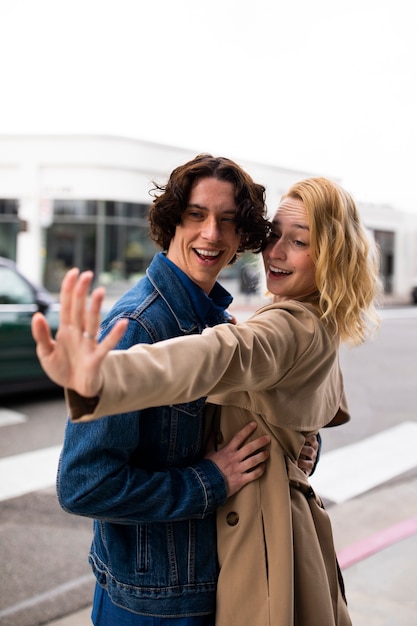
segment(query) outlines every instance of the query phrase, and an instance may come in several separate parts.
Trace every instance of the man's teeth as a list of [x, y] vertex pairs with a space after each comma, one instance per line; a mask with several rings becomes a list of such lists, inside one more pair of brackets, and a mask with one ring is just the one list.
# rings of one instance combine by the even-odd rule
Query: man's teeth
[[199, 255], [209, 257], [217, 257], [220, 253], [220, 251], [206, 250], [200, 249], [196, 249], [196, 251]]

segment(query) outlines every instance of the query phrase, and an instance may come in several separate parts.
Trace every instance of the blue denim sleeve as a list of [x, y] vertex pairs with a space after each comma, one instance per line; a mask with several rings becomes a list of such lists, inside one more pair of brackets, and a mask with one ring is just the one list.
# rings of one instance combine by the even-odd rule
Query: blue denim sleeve
[[[134, 422], [138, 420], [126, 414], [83, 424], [68, 423], [58, 471], [57, 490], [61, 507], [68, 512], [117, 523], [138, 523], [174, 521], [193, 518], [203, 518], [224, 503], [226, 496], [225, 481], [217, 466], [209, 460], [202, 460], [190, 467], [182, 468], [172, 467], [158, 471], [150, 471], [131, 466], [129, 455], [135, 440]], [[112, 434], [113, 429], [120, 431], [116, 443]]]
[[[179, 467], [174, 465], [155, 470], [142, 468], [137, 456], [140, 440], [140, 411], [103, 418], [95, 421], [77, 424], [68, 421], [58, 470], [57, 493], [62, 508], [71, 513], [117, 523], [136, 523], [177, 521], [194, 518], [202, 518], [211, 513], [224, 503], [227, 495], [224, 477], [212, 461], [205, 459], [198, 460], [189, 466]], [[118, 348], [122, 348], [140, 341], [150, 343], [149, 339], [135, 321], [130, 321], [128, 330]]]

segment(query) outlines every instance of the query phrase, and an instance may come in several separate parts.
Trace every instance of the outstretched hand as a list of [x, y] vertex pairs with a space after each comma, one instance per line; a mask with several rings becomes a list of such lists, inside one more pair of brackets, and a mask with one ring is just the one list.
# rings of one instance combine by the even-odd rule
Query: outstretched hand
[[75, 390], [81, 395], [87, 397], [94, 397], [99, 394], [102, 386], [101, 364], [109, 351], [114, 348], [125, 332], [127, 320], [120, 320], [99, 344], [96, 339], [100, 321], [100, 312], [105, 292], [103, 288], [97, 288], [92, 293], [88, 310], [86, 306], [88, 293], [93, 277], [93, 272], [80, 272], [75, 268], [67, 272], [61, 286], [60, 297], [61, 306], [60, 313], [60, 323], [55, 339], [52, 338], [50, 328], [46, 319], [41, 313], [36, 313], [32, 320], [32, 335], [37, 345], [36, 350], [42, 367], [51, 380], [61, 386]]

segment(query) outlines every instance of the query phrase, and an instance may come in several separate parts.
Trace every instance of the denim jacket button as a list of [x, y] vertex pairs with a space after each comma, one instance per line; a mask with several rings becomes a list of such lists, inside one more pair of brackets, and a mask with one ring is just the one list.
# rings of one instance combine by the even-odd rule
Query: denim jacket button
[[224, 440], [224, 438], [222, 433], [219, 429], [216, 433], [215, 437], [217, 445], [218, 444], [222, 444]]
[[231, 526], [235, 526], [238, 524], [239, 520], [239, 516], [237, 512], [229, 512], [226, 519], [228, 525]]

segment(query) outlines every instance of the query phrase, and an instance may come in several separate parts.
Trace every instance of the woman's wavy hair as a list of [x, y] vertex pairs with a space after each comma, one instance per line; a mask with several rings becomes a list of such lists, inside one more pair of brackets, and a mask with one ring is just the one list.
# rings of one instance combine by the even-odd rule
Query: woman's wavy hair
[[322, 321], [327, 321], [341, 340], [351, 344], [360, 344], [379, 326], [379, 317], [375, 308], [376, 301], [381, 292], [381, 281], [379, 276], [380, 258], [377, 246], [363, 225], [355, 201], [349, 193], [337, 184], [325, 178], [319, 177], [306, 179], [293, 185], [285, 196], [300, 199], [307, 210], [310, 230], [310, 243], [314, 262], [316, 266], [315, 277], [318, 293], [318, 303]]
[[[255, 183], [252, 179], [241, 167], [231, 160], [223, 157], [214, 157], [209, 154], [199, 154], [192, 160], [174, 169], [165, 185], [160, 185], [154, 182], [155, 186], [150, 192], [154, 199], [149, 211], [150, 231], [150, 237], [162, 250], [167, 250], [177, 227], [181, 222], [183, 213], [186, 209], [192, 187], [199, 180], [205, 178], [213, 178], [231, 183], [235, 189], [235, 198], [237, 207], [236, 220], [236, 231], [241, 235], [241, 241], [237, 252], [241, 253], [248, 250], [255, 252], [260, 251], [269, 229], [269, 223], [266, 216], [265, 189], [263, 185]], [[236, 259], [236, 254], [230, 262], [231, 265]]]

